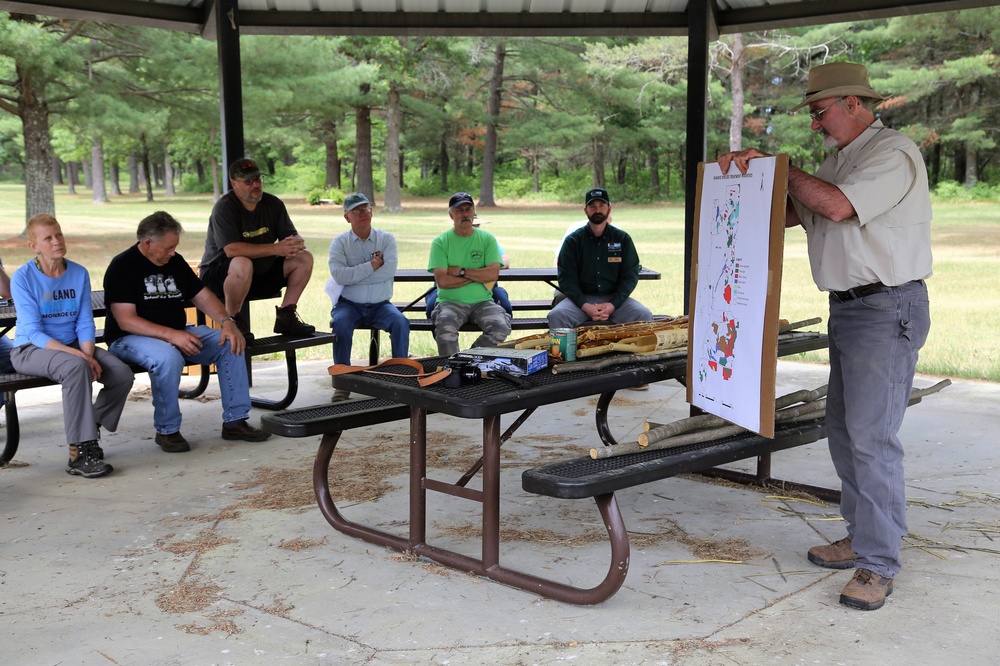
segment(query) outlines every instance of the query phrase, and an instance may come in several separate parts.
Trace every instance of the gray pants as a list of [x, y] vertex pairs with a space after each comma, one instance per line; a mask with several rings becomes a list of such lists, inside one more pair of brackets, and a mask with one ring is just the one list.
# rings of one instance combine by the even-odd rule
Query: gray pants
[[439, 356], [449, 356], [459, 351], [459, 329], [465, 322], [472, 322], [484, 332], [473, 342], [473, 347], [488, 346], [493, 347], [506, 340], [511, 330], [511, 317], [503, 308], [491, 300], [471, 305], [454, 302], [443, 302], [439, 300], [431, 314], [431, 319], [434, 325], [434, 336], [437, 343]]
[[41, 376], [57, 382], [61, 385], [64, 426], [68, 445], [100, 439], [98, 424], [111, 432], [116, 431], [125, 402], [134, 380], [133, 372], [128, 366], [108, 351], [97, 347], [94, 355], [102, 369], [102, 376], [98, 381], [104, 385], [92, 405], [92, 372], [88, 363], [83, 359], [67, 352], [40, 348], [32, 344], [26, 344], [15, 348], [11, 354], [11, 361], [16, 371], [23, 374]]
[[844, 302], [831, 294], [828, 326], [830, 366], [826, 418], [828, 443], [834, 465], [842, 484], [840, 508], [857, 559], [855, 567], [867, 569], [882, 577], [894, 578], [901, 569], [900, 540], [907, 532], [903, 445], [898, 436], [910, 395], [919, 351], [926, 341], [930, 326], [929, 301], [924, 281], [917, 281]]
[[[591, 323], [591, 318], [578, 307], [569, 298], [564, 298], [550, 311], [547, 320], [550, 328], [573, 328]], [[650, 310], [633, 298], [629, 298], [614, 310], [609, 323], [618, 324], [639, 321], [652, 321], [652, 315]], [[590, 303], [601, 303], [609, 301], [609, 297], [605, 295], [585, 295], [585, 302]]]

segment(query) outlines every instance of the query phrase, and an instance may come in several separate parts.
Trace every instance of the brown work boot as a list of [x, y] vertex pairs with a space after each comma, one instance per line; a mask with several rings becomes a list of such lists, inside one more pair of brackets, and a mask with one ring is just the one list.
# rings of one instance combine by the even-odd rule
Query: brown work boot
[[847, 569], [855, 566], [856, 556], [852, 549], [852, 542], [850, 538], [844, 538], [828, 545], [816, 546], [809, 550], [807, 556], [810, 561], [819, 566], [832, 569]]
[[316, 330], [314, 326], [307, 324], [300, 319], [297, 314], [297, 306], [293, 304], [283, 307], [276, 306], [276, 317], [273, 332], [280, 335], [305, 336], [314, 334]]
[[851, 580], [844, 588], [839, 599], [840, 603], [852, 608], [863, 610], [875, 610], [880, 608], [884, 605], [886, 597], [892, 594], [893, 586], [893, 578], [884, 578], [867, 569], [857, 568]]

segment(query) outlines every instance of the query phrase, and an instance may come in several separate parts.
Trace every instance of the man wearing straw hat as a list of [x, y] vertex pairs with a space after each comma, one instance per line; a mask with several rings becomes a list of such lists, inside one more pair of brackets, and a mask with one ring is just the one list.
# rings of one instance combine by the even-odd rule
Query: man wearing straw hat
[[[931, 275], [930, 221], [932, 216], [925, 165], [917, 147], [911, 139], [883, 125], [874, 115], [874, 101], [885, 99], [871, 88], [864, 66], [843, 61], [811, 68], [805, 99], [792, 110], [808, 106], [813, 130], [820, 134], [826, 147], [835, 149], [813, 177], [793, 165], [789, 170], [786, 226], [802, 225], [806, 231], [812, 274], [819, 289], [830, 292], [828, 325], [830, 368], [826, 423], [832, 460], [842, 484], [841, 512], [847, 524], [847, 538], [809, 550], [808, 559], [819, 566], [836, 569], [856, 569], [840, 596], [840, 603], [863, 610], [878, 610], [893, 591], [893, 580], [901, 568], [900, 539], [907, 533], [902, 446], [897, 436], [909, 396], [918, 355], [930, 328], [929, 304], [925, 280]], [[721, 170], [727, 173], [731, 164], [746, 174], [749, 160], [766, 154], [750, 149], [718, 157]]]

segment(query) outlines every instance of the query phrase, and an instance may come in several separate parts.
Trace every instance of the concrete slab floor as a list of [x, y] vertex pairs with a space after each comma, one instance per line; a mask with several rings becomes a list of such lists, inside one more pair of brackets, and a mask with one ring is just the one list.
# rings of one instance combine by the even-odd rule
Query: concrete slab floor
[[[140, 374], [118, 433], [106, 435], [102, 444], [116, 473], [93, 481], [68, 476], [58, 390], [38, 389], [18, 393], [23, 441], [14, 465], [0, 471], [2, 557], [0, 561], [0, 620], [5, 630], [3, 664], [179, 664], [827, 664], [995, 663], [995, 615], [1000, 603], [1000, 473], [997, 466], [1000, 385], [961, 381], [909, 410], [905, 422], [910, 536], [904, 545], [904, 568], [884, 609], [867, 613], [844, 608], [837, 599], [851, 573], [818, 569], [803, 556], [810, 546], [844, 536], [837, 508], [689, 477], [669, 479], [616, 494], [633, 542], [630, 575], [619, 593], [595, 608], [566, 605], [356, 540], [332, 530], [315, 507], [310, 472], [318, 438], [271, 440], [256, 444], [222, 441], [217, 385], [213, 379], [206, 398], [182, 403], [191, 453], [165, 454], [154, 444], [148, 382]], [[581, 585], [597, 584], [609, 565], [609, 547], [592, 500], [558, 500], [526, 494], [519, 484], [523, 469], [584, 452], [597, 443], [591, 398], [548, 408], [534, 415], [504, 449], [503, 494], [504, 564]], [[407, 424], [401, 422], [345, 434], [334, 465], [353, 496], [341, 505], [347, 516], [400, 533], [407, 510], [406, 477]], [[635, 438], [643, 420], [668, 421], [687, 415], [683, 388], [671, 382], [617, 395], [610, 420], [620, 442]], [[431, 415], [430, 467], [434, 477], [452, 481], [478, 456], [481, 424]], [[429, 539], [476, 555], [480, 511], [467, 500], [429, 495]], [[824, 441], [775, 455], [774, 476], [821, 485], [837, 485]], [[323, 361], [302, 363], [298, 407], [327, 401], [332, 391]], [[825, 366], [779, 362], [779, 393], [825, 384]], [[255, 363], [255, 392], [274, 398], [283, 393], [283, 363]], [[918, 377], [918, 386], [931, 385], [938, 378]], [[751, 460], [733, 466], [751, 471]]]

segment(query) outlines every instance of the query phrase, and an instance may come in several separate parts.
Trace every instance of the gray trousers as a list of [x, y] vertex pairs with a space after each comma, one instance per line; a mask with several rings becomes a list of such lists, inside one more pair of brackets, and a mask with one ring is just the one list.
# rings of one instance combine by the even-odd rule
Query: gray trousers
[[112, 432], [116, 430], [127, 397], [134, 381], [134, 374], [128, 366], [108, 351], [97, 347], [94, 355], [103, 370], [99, 381], [103, 386], [96, 400], [92, 403], [92, 374], [89, 364], [83, 359], [67, 352], [40, 348], [32, 344], [26, 344], [12, 349], [11, 362], [16, 371], [23, 374], [41, 376], [57, 382], [61, 385], [64, 426], [68, 445], [99, 439], [99, 425]]
[[[591, 318], [578, 307], [569, 298], [564, 298], [550, 311], [547, 320], [550, 328], [573, 328], [591, 323]], [[652, 315], [650, 310], [633, 298], [629, 298], [614, 310], [609, 323], [618, 324], [639, 321], [652, 321]], [[585, 302], [590, 303], [603, 303], [609, 301], [609, 297], [605, 295], [585, 295]]]
[[439, 300], [431, 314], [431, 319], [434, 324], [434, 335], [440, 356], [449, 356], [459, 351], [459, 328], [469, 320], [484, 332], [473, 342], [473, 347], [487, 346], [492, 347], [506, 340], [511, 330], [511, 317], [502, 307], [491, 300], [470, 305], [456, 302], [443, 302]]
[[919, 351], [926, 341], [930, 326], [929, 301], [924, 281], [914, 281], [898, 287], [885, 287], [882, 291], [857, 299], [841, 302], [835, 295], [830, 295], [829, 340], [830, 370], [826, 417], [827, 437], [832, 460], [842, 484], [840, 508], [857, 559], [855, 567], [867, 569], [883, 577], [894, 578], [901, 568], [900, 549], [901, 538], [907, 533], [903, 446], [898, 437], [912, 386]]

